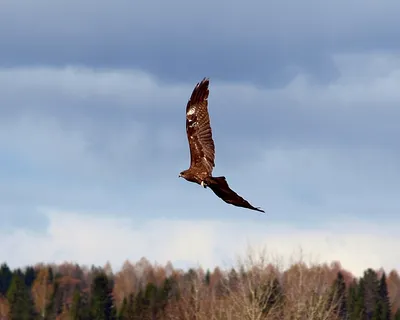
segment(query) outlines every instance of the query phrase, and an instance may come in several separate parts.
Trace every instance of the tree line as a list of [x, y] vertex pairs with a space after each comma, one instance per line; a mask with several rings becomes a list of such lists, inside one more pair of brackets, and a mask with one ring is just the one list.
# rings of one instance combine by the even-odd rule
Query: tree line
[[400, 320], [400, 277], [394, 269], [388, 275], [382, 270], [366, 269], [363, 276], [357, 278], [341, 267], [340, 263], [324, 264], [307, 264], [300, 260], [284, 270], [276, 263], [272, 263], [262, 257], [257, 258], [249, 255], [234, 268], [223, 270], [218, 267], [211, 271], [200, 268], [185, 270], [175, 269], [170, 262], [166, 266], [152, 265], [144, 258], [134, 264], [126, 261], [119, 272], [113, 273], [109, 262], [103, 267], [87, 267], [72, 263], [54, 264], [40, 264], [11, 270], [5, 262], [0, 266], [0, 319], [20, 320], [43, 319], [99, 320], [104, 319], [123, 320], [127, 319], [154, 320], [158, 319], [207, 320], [284, 319], [367, 320]]

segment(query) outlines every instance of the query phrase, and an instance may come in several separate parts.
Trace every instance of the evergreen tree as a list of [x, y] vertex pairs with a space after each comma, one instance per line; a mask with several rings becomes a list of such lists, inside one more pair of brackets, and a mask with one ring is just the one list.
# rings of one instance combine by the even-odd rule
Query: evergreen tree
[[118, 312], [118, 317], [117, 315], [118, 320], [125, 320], [126, 316], [126, 312], [128, 301], [127, 303], [127, 298], [125, 297], [124, 296], [123, 301], [120, 308]]
[[53, 278], [52, 285], [53, 286], [52, 293], [49, 299], [49, 302], [46, 309], [46, 319], [52, 320], [57, 318], [63, 312], [64, 302], [66, 292], [63, 286], [62, 287], [63, 277], [60, 273], [57, 273], [55, 277], [50, 272], [49, 274], [49, 279]]
[[175, 284], [176, 284], [173, 278], [166, 278], [159, 292], [159, 297], [160, 303], [159, 301], [161, 311], [163, 312], [169, 301], [177, 292]]
[[34, 281], [35, 281], [36, 275], [35, 269], [31, 266], [30, 266], [26, 268], [24, 275], [24, 281], [26, 286], [30, 289]]
[[127, 314], [134, 314], [134, 318], [139, 320], [147, 318], [156, 319], [163, 311], [166, 305], [169, 298], [170, 292], [172, 289], [172, 283], [170, 280], [164, 282], [163, 288], [159, 288], [154, 284], [150, 282], [146, 284], [145, 290], [140, 289], [135, 298], [132, 296], [128, 301], [127, 310], [128, 308]]
[[[59, 313], [60, 311], [58, 307], [57, 300], [57, 299], [60, 294], [59, 282], [53, 279], [53, 289], [49, 301], [47, 305], [45, 315], [46, 313], [46, 319], [50, 320], [51, 319], [55, 319]], [[50, 275], [53, 273], [49, 273], [49, 279], [51, 278]]]
[[357, 301], [357, 282], [358, 281], [354, 280], [353, 281], [349, 286], [347, 298], [347, 309], [350, 319], [353, 319], [352, 315], [355, 314], [355, 310]]
[[10, 286], [7, 293], [7, 297], [9, 304], [9, 316], [10, 320], [30, 320], [35, 318], [34, 304], [31, 298], [30, 292], [25, 284], [24, 279], [20, 272], [16, 272], [13, 276]]
[[112, 288], [110, 284], [109, 280], [106, 274], [102, 272], [98, 272], [98, 273], [93, 280], [91, 291], [91, 305], [90, 303], [91, 311], [91, 319], [96, 320], [107, 320], [116, 319], [116, 312], [112, 294]]
[[[134, 297], [134, 303], [131, 304], [131, 312], [134, 314], [133, 319], [139, 319], [137, 320], [144, 318], [148, 308], [145, 297], [145, 295], [142, 289], [139, 289], [138, 293]], [[128, 308], [130, 304], [128, 302]]]
[[6, 294], [11, 283], [12, 277], [12, 272], [6, 263], [3, 263], [0, 267], [0, 295], [4, 295], [3, 296]]
[[71, 305], [69, 312], [70, 318], [72, 320], [79, 320], [80, 318], [79, 316], [81, 304], [81, 296], [79, 288], [75, 288]]
[[208, 268], [205, 276], [205, 283], [207, 286], [210, 285], [211, 275], [210, 271]]
[[18, 268], [13, 271], [13, 276], [16, 275], [20, 276], [23, 280], [24, 278], [24, 274], [20, 268]]
[[54, 281], [54, 275], [53, 270], [49, 265], [48, 270], [49, 281], [52, 282]]
[[159, 299], [157, 286], [150, 282], [146, 286], [144, 297], [144, 301], [143, 301], [146, 308], [149, 312], [153, 320], [156, 317], [158, 310]]
[[136, 316], [135, 303], [135, 297], [133, 293], [130, 293], [128, 299], [125, 297], [122, 304], [118, 319], [121, 320], [132, 320], [141, 319], [140, 316]]
[[379, 295], [378, 291], [379, 289], [379, 282], [377, 273], [373, 269], [369, 268], [364, 273], [363, 279], [364, 281], [364, 303], [367, 319], [371, 319], [375, 316], [375, 312], [377, 308], [377, 304]]
[[[136, 315], [135, 297], [133, 293], [130, 293], [127, 306], [126, 312], [126, 316], [125, 320], [131, 320], [135, 319], [135, 315]], [[136, 318], [136, 319], [140, 319], [141, 318]]]
[[350, 320], [356, 320], [365, 319], [366, 315], [365, 304], [365, 287], [364, 280], [365, 279], [361, 278], [358, 283], [354, 285], [354, 288], [352, 293], [351, 304], [351, 311], [349, 312], [349, 316]]
[[346, 285], [342, 274], [339, 270], [337, 277], [333, 285], [332, 290], [332, 294], [331, 303], [332, 303], [334, 307], [334, 311], [340, 319], [346, 319], [347, 317], [347, 311], [346, 290]]
[[81, 291], [79, 287], [76, 287], [74, 291], [72, 302], [69, 312], [70, 319], [73, 320], [85, 320], [90, 319], [89, 310], [87, 301], [86, 297]]
[[378, 295], [378, 300], [376, 305], [376, 309], [374, 315], [374, 320], [391, 320], [391, 309], [386, 280], [386, 276], [384, 272], [379, 282]]

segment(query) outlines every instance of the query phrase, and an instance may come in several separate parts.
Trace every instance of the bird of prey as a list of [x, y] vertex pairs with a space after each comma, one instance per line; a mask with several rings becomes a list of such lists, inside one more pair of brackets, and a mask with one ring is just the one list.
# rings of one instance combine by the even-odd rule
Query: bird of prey
[[209, 82], [209, 78], [205, 78], [196, 85], [187, 104], [186, 111], [186, 131], [189, 144], [191, 161], [189, 169], [183, 171], [178, 175], [189, 181], [199, 184], [205, 188], [209, 187], [217, 196], [227, 203], [232, 205], [262, 212], [266, 212], [264, 210], [254, 207], [247, 201], [232, 190], [230, 188], [224, 176], [216, 177], [212, 177], [212, 172], [215, 165], [215, 147], [212, 135], [208, 110]]

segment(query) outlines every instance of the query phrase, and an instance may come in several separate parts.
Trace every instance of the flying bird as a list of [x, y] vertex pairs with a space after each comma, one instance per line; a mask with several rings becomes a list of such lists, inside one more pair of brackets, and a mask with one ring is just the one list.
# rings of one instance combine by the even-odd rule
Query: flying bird
[[232, 205], [262, 212], [266, 211], [253, 206], [230, 188], [224, 176], [216, 177], [212, 177], [212, 172], [215, 165], [215, 146], [212, 136], [212, 132], [208, 110], [209, 82], [209, 78], [205, 78], [196, 85], [187, 104], [186, 111], [186, 131], [189, 144], [190, 154], [190, 165], [189, 169], [183, 171], [178, 175], [189, 181], [198, 184], [205, 188], [209, 187], [217, 196], [227, 203]]

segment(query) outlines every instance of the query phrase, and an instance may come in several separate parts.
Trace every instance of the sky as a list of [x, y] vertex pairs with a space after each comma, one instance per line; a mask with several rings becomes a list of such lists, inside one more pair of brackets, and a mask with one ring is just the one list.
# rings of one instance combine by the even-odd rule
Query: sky
[[[176, 267], [228, 265], [249, 247], [261, 248], [289, 260], [298, 249], [321, 262], [340, 261], [343, 267], [359, 276], [368, 267], [400, 270], [399, 232], [400, 218], [400, 143], [400, 89], [399, 1], [343, 1], [289, 0], [213, 1], [95, 1], [5, 0], [0, 3], [0, 229], [0, 259], [15, 268], [40, 262], [75, 262], [88, 265], [104, 265], [108, 260], [116, 272], [126, 260], [137, 261], [142, 257], [161, 264], [171, 261]], [[210, 77], [209, 110], [216, 148], [215, 175], [225, 175], [232, 188], [255, 206], [265, 209], [266, 215], [226, 204], [209, 190], [179, 178], [179, 172], [189, 167], [190, 158], [185, 128], [185, 107], [193, 88], [204, 77]]]

